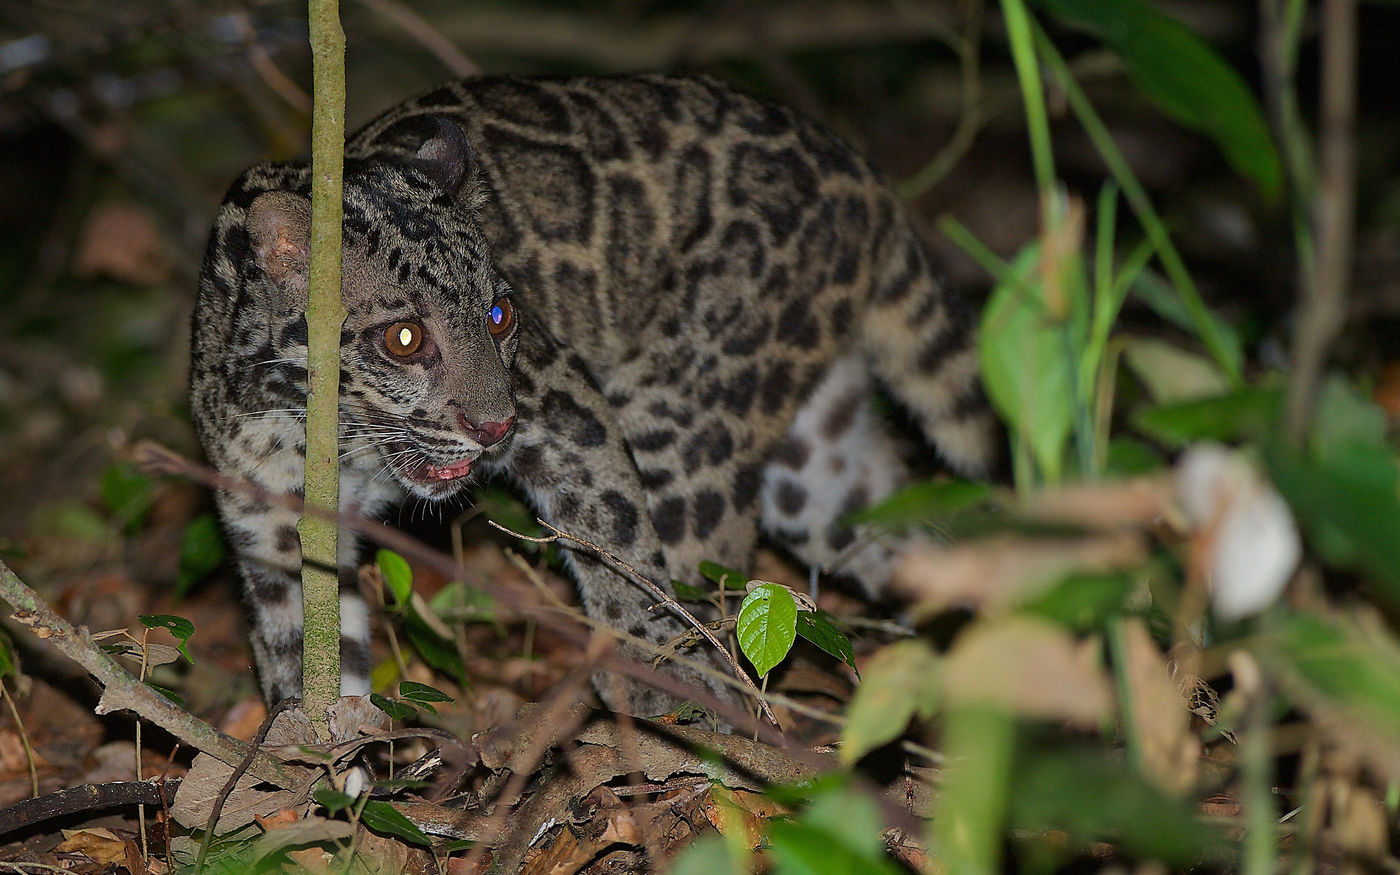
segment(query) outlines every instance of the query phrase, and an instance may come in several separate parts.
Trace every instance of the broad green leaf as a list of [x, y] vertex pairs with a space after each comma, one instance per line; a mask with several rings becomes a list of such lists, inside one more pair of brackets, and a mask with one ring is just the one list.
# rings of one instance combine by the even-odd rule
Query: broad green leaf
[[431, 846], [431, 839], [388, 802], [377, 800], [368, 800], [360, 813], [360, 820], [367, 827], [376, 832], [395, 836], [411, 843], [424, 846]]
[[1367, 571], [1392, 606], [1400, 606], [1400, 496], [1400, 463], [1385, 447], [1354, 444], [1334, 449], [1326, 459], [1310, 459], [1278, 442], [1266, 444], [1264, 456], [1274, 483], [1287, 501], [1318, 552], [1331, 564]]
[[177, 648], [186, 661], [193, 665], [193, 661], [186, 646], [189, 639], [194, 633], [195, 629], [193, 623], [185, 618], [173, 615], [138, 615], [139, 622], [148, 629], [164, 628], [177, 640]]
[[1099, 37], [1122, 57], [1135, 84], [1168, 116], [1213, 138], [1235, 170], [1251, 178], [1268, 195], [1276, 194], [1282, 185], [1281, 163], [1260, 107], [1243, 79], [1207, 44], [1186, 27], [1141, 0], [1040, 0], [1040, 4], [1066, 23]]
[[1113, 752], [1083, 751], [1043, 753], [1019, 765], [1011, 785], [1010, 826], [1025, 834], [1039, 835], [1051, 830], [1062, 830], [1072, 850], [1082, 850], [1104, 841], [1123, 846], [1133, 856], [1183, 867], [1192, 863], [1225, 862], [1228, 849], [1225, 835], [1202, 820], [1188, 801], [1167, 796]]
[[1388, 745], [1392, 761], [1400, 747], [1400, 644], [1376, 622], [1364, 624], [1348, 618], [1324, 618], [1316, 615], [1291, 612], [1279, 616], [1264, 638], [1263, 656], [1270, 664], [1282, 668], [1289, 696], [1314, 713], [1324, 725], [1336, 725], [1355, 730], [1366, 729], [1371, 736]]
[[720, 834], [710, 833], [700, 837], [682, 849], [671, 863], [668, 871], [673, 875], [747, 875], [751, 870], [747, 867], [740, 867], [731, 857], [726, 840]]
[[742, 602], [737, 616], [736, 633], [741, 650], [753, 665], [759, 676], [763, 677], [786, 656], [795, 642], [797, 613], [796, 603], [792, 595], [786, 588], [774, 583], [764, 583], [755, 587]]
[[1384, 446], [1387, 427], [1387, 415], [1377, 404], [1357, 391], [1343, 376], [1333, 373], [1323, 382], [1312, 424], [1311, 449], [1323, 459], [1354, 445]]
[[1143, 442], [1127, 436], [1117, 436], [1109, 441], [1104, 473], [1109, 479], [1130, 477], [1160, 471], [1166, 463], [1158, 452]]
[[184, 596], [190, 588], [208, 575], [222, 562], [224, 555], [224, 544], [217, 521], [211, 513], [202, 513], [191, 520], [184, 532], [180, 551], [176, 587], [177, 595]]
[[1219, 396], [1159, 406], [1143, 410], [1133, 417], [1134, 427], [1169, 446], [1178, 448], [1199, 440], [1235, 441], [1265, 434], [1276, 425], [1283, 401], [1282, 393], [1275, 389], [1248, 387]]
[[1023, 605], [1021, 609], [1028, 613], [1051, 621], [1076, 632], [1087, 632], [1099, 628], [1109, 616], [1121, 610], [1125, 600], [1134, 587], [1134, 580], [1126, 574], [1080, 572], [1071, 574], [1057, 584]]
[[378, 693], [370, 693], [370, 699], [371, 703], [385, 713], [392, 719], [404, 720], [414, 716], [419, 712], [412, 705], [390, 699]]
[[746, 574], [712, 561], [705, 560], [700, 562], [698, 570], [702, 576], [726, 589], [743, 589], [746, 585], [750, 578]]
[[867, 858], [876, 859], [883, 857], [884, 843], [882, 837], [884, 824], [874, 801], [866, 795], [846, 786], [832, 788], [815, 796], [800, 817], [800, 823], [823, 830], [835, 838], [844, 846]]
[[121, 521], [128, 531], [134, 531], [149, 510], [154, 500], [154, 481], [127, 464], [116, 464], [108, 467], [101, 476], [99, 489], [103, 504], [110, 515]]
[[439, 590], [428, 602], [428, 606], [435, 614], [446, 622], [488, 622], [496, 624], [496, 603], [494, 597], [481, 587], [467, 584], [461, 581], [453, 581]]
[[847, 526], [870, 525], [893, 531], [901, 531], [913, 526], [934, 524], [984, 502], [994, 491], [989, 484], [958, 480], [939, 480], [912, 484], [897, 491], [879, 503], [847, 515], [840, 521]]
[[332, 814], [350, 807], [354, 804], [354, 798], [340, 791], [329, 788], [322, 788], [314, 791], [312, 795], [316, 802]]
[[397, 605], [401, 606], [408, 603], [412, 590], [412, 572], [407, 560], [394, 551], [380, 548], [376, 553], [376, 564], [384, 581]]
[[455, 642], [442, 636], [426, 621], [419, 615], [417, 609], [410, 603], [409, 609], [403, 614], [403, 626], [406, 634], [414, 649], [425, 662], [434, 669], [448, 673], [459, 683], [466, 685], [465, 670]]
[[796, 620], [796, 631], [797, 635], [812, 643], [830, 655], [842, 661], [855, 670], [858, 678], [860, 674], [854, 660], [853, 648], [848, 638], [833, 624], [829, 615], [821, 611], [799, 611]]
[[834, 834], [823, 826], [800, 821], [773, 820], [769, 824], [767, 838], [774, 861], [772, 872], [776, 875], [848, 875], [854, 873], [877, 875], [895, 875], [903, 871], [881, 855], [866, 854], [845, 844], [840, 836]]
[[848, 709], [839, 755], [842, 763], [849, 766], [870, 751], [891, 741], [903, 733], [910, 720], [916, 713], [926, 719], [932, 716], [941, 698], [941, 664], [927, 643], [919, 639], [906, 639], [888, 645], [875, 652], [867, 662], [863, 680], [856, 688]]
[[1212, 361], [1156, 338], [1134, 337], [1124, 340], [1123, 360], [1148, 390], [1151, 397], [1157, 404], [1169, 404], [1224, 394], [1230, 389], [1229, 382]]
[[[1030, 450], [1038, 468], [1051, 483], [1059, 480], [1064, 466], [1065, 447], [1070, 434], [1075, 401], [1074, 384], [1078, 361], [1071, 361], [1070, 341], [1077, 327], [1069, 322], [1056, 322], [1049, 317], [1039, 273], [1039, 246], [1031, 245], [1022, 250], [1011, 267], [1011, 274], [994, 287], [980, 320], [978, 348], [982, 379], [992, 404]], [[1083, 282], [1069, 282], [1075, 299], [1084, 298]], [[1070, 305], [1070, 312], [1082, 315], [1086, 306]]]

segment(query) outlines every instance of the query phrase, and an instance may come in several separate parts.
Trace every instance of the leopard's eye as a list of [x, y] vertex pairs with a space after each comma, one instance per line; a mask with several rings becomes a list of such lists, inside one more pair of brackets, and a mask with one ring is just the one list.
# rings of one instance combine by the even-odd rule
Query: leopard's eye
[[424, 331], [421, 325], [411, 322], [399, 322], [391, 325], [386, 329], [383, 340], [385, 348], [393, 355], [406, 358], [414, 353], [422, 346]]
[[505, 335], [510, 329], [514, 320], [514, 312], [512, 304], [508, 298], [502, 297], [495, 301], [488, 312], [488, 330], [493, 337], [499, 337]]

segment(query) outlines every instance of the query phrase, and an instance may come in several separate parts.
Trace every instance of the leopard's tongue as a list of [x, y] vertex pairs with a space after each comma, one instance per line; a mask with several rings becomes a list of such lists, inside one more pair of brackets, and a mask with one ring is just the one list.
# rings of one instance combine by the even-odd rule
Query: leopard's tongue
[[471, 470], [472, 460], [464, 460], [444, 466], [429, 465], [426, 470], [429, 477], [436, 480], [451, 480], [466, 476]]

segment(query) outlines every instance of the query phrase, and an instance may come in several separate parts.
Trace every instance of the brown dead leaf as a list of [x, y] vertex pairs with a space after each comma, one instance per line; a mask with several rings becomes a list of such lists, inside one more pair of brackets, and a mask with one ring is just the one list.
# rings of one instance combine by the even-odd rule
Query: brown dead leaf
[[133, 875], [142, 875], [145, 871], [138, 848], [131, 838], [118, 836], [111, 830], [104, 828], [63, 830], [64, 840], [54, 849], [61, 853], [79, 853], [104, 866], [121, 866]]
[[1064, 721], [1090, 729], [1099, 725], [1111, 706], [1110, 685], [1088, 641], [1080, 644], [1057, 625], [1028, 617], [1012, 617], [977, 623], [959, 637], [946, 658], [944, 672], [944, 694], [951, 705], [991, 705], [1027, 717]]
[[150, 285], [166, 281], [170, 275], [170, 265], [163, 236], [148, 212], [135, 204], [119, 202], [106, 202], [95, 207], [87, 217], [80, 232], [73, 264], [73, 273], [82, 279], [103, 275], [131, 285]]
[[1191, 733], [1189, 705], [1171, 678], [1168, 666], [1140, 618], [1129, 618], [1124, 623], [1126, 669], [1130, 693], [1130, 717], [1138, 735], [1143, 769], [1162, 789], [1176, 793], [1184, 792], [1195, 783], [1196, 765], [1201, 749], [1198, 739]]
[[1138, 565], [1148, 556], [1144, 537], [1138, 532], [1120, 532], [1075, 539], [1052, 539], [1004, 536], [967, 544], [945, 547], [922, 545], [910, 550], [894, 571], [895, 590], [915, 599], [914, 612], [925, 617], [954, 606], [967, 606], [991, 612], [1033, 598], [1073, 571], [1102, 572]]
[[767, 819], [787, 813], [787, 809], [761, 794], [741, 789], [731, 790], [721, 785], [714, 785], [703, 801], [702, 811], [707, 821], [722, 834], [728, 836], [737, 834], [743, 838], [746, 847], [753, 850], [763, 841]]
[[1115, 530], [1133, 526], [1146, 527], [1167, 515], [1174, 499], [1174, 488], [1170, 477], [1137, 477], [1119, 482], [1078, 484], [1032, 495], [1016, 508], [1017, 515], [1043, 521], [1084, 527], [1096, 530]]

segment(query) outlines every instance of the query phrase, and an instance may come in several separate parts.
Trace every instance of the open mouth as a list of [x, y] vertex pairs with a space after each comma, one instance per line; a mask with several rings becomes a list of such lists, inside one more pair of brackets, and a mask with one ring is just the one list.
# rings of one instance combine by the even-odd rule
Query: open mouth
[[473, 460], [467, 459], [445, 465], [437, 465], [427, 462], [423, 462], [403, 472], [408, 479], [422, 483], [433, 483], [457, 480], [468, 476], [472, 468]]

